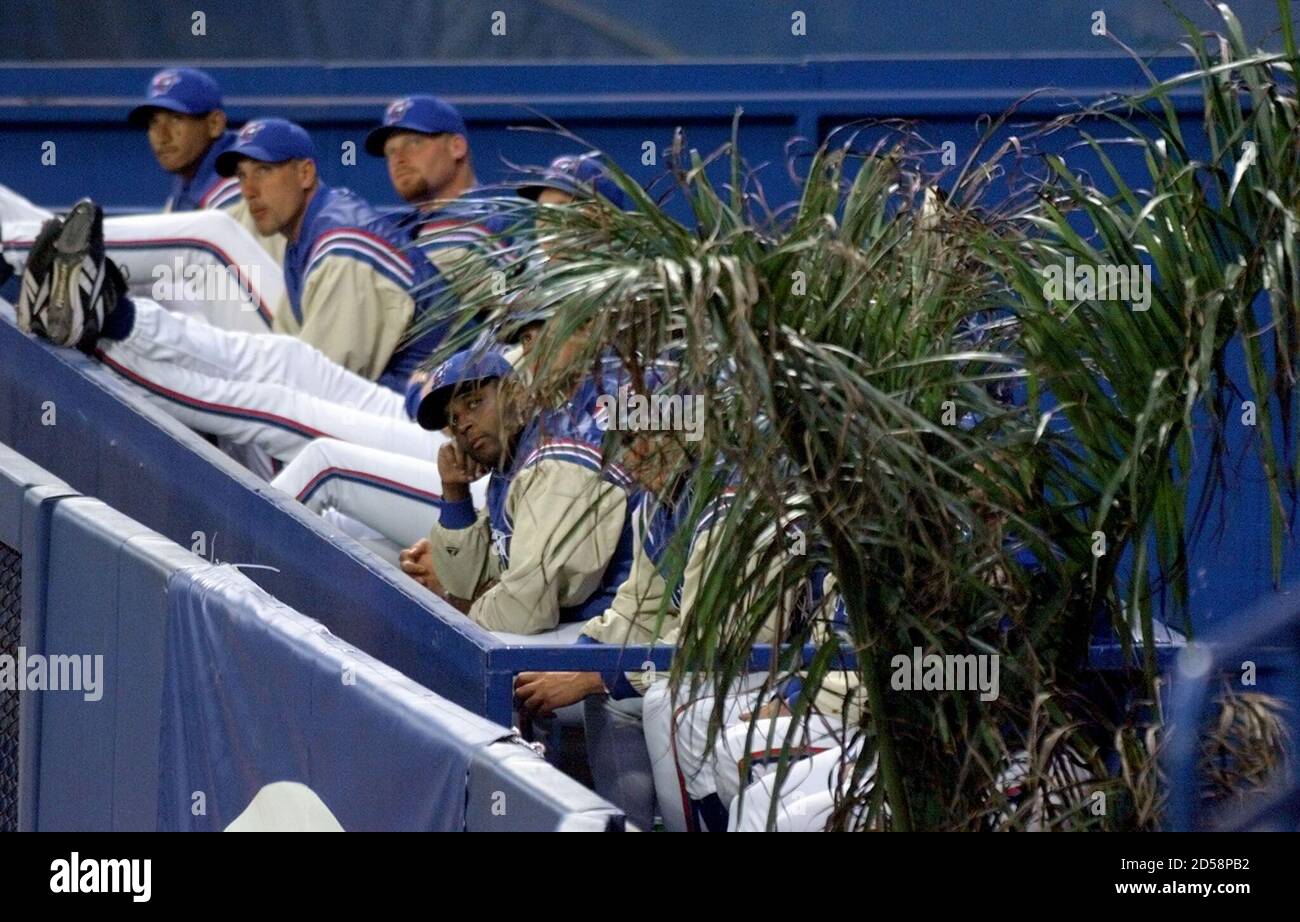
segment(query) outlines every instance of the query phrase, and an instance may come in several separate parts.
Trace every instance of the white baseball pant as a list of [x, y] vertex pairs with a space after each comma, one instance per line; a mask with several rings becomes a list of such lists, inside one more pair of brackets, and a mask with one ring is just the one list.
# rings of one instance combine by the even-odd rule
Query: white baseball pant
[[[270, 331], [273, 315], [285, 294], [282, 268], [245, 228], [220, 209], [187, 212], [157, 213], [104, 218], [106, 254], [118, 264], [127, 278], [130, 295], [148, 298], [177, 312], [200, 317], [223, 329], [256, 332]], [[0, 237], [4, 242], [5, 257], [20, 273], [40, 227], [52, 214], [0, 185]]]
[[423, 429], [406, 416], [403, 396], [341, 367], [313, 347], [294, 337], [267, 333], [256, 334], [221, 330], [198, 319], [168, 311], [149, 299], [134, 299], [135, 321], [129, 336], [121, 340], [100, 339], [96, 355], [108, 366], [139, 387], [148, 399], [195, 430], [226, 438], [239, 445], [255, 445], [280, 461], [291, 461], [313, 438], [332, 437], [432, 462], [441, 437]]
[[[746, 788], [743, 797], [737, 797], [730, 804], [728, 832], [760, 832], [766, 830], [770, 807], [775, 796], [778, 802], [774, 830], [784, 832], [822, 831], [833, 812], [837, 782], [842, 791], [848, 792], [856, 759], [861, 744], [850, 747], [848, 752], [837, 746], [793, 763], [778, 794], [775, 773], [766, 775]], [[867, 769], [863, 781], [869, 787], [874, 781], [874, 764]]]
[[[690, 800], [699, 800], [717, 792], [712, 750], [707, 744], [708, 730], [714, 707], [714, 696], [706, 690], [693, 699], [684, 697], [674, 701], [668, 680], [654, 682], [645, 692], [642, 716], [647, 748], [650, 757], [660, 815], [667, 831], [686, 831], [695, 827]], [[724, 704], [724, 726], [735, 723], [741, 714], [752, 709], [759, 696], [758, 689], [766, 679], [767, 673], [754, 673], [739, 682]], [[685, 686], [678, 694], [686, 696]]]
[[730, 804], [744, 788], [761, 778], [777, 772], [782, 755], [782, 749], [788, 745], [787, 763], [841, 746], [845, 736], [838, 717], [831, 718], [815, 713], [809, 716], [806, 726], [802, 721], [791, 729], [795, 722], [789, 715], [755, 721], [740, 721], [719, 734], [716, 740], [712, 759], [716, 792], [724, 804]]
[[[404, 548], [429, 535], [442, 503], [442, 488], [436, 462], [437, 450], [450, 439], [440, 432], [427, 434], [432, 454], [422, 459], [335, 439], [317, 439], [308, 444], [273, 480], [272, 484], [319, 513], [331, 508]], [[486, 505], [487, 476], [470, 485], [471, 496], [477, 509]]]

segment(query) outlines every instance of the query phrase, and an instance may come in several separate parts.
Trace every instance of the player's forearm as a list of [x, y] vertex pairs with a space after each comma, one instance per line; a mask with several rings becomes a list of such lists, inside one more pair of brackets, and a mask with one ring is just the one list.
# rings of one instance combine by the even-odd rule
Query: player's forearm
[[492, 586], [475, 600], [466, 613], [476, 623], [488, 630], [522, 634], [533, 634], [555, 629], [559, 623], [558, 587], [537, 571], [526, 578], [521, 578], [521, 574], [507, 571], [501, 581]]
[[627, 579], [620, 586], [608, 609], [588, 622], [583, 631], [585, 635], [602, 643], [640, 645], [671, 639], [676, 633], [676, 611], [670, 607], [664, 608], [665, 584], [653, 564], [639, 556], [633, 565]]
[[458, 599], [473, 599], [482, 586], [490, 577], [490, 530], [485, 513], [476, 513], [468, 496], [459, 501], [445, 502], [439, 512], [439, 519], [432, 527], [429, 537], [433, 567], [448, 594]]
[[468, 616], [475, 600], [479, 599], [497, 584], [495, 579], [489, 579], [481, 582], [473, 598], [468, 598], [454, 595], [444, 589], [437, 594], [461, 613]]

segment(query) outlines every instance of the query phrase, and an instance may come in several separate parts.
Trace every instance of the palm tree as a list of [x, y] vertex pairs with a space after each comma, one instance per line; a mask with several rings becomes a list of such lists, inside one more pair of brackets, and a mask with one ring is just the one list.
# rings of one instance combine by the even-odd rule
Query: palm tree
[[[1281, 0], [1283, 51], [1251, 52], [1231, 11], [1223, 7], [1224, 36], [1205, 36], [1186, 22], [1194, 69], [1134, 97], [1106, 99], [995, 148], [981, 147], [955, 177], [923, 170], [924, 143], [899, 125], [869, 148], [856, 127], [840, 130], [812, 156], [793, 207], [771, 210], [739, 152], [738, 119], [731, 144], [706, 159], [678, 140], [670, 180], [695, 220], [681, 224], [611, 162], [607, 169], [635, 204], [631, 211], [589, 206], [546, 209], [536, 234], [566, 259], [529, 264], [520, 249], [499, 290], [462, 301], [467, 313], [518, 297], [555, 310], [547, 341], [590, 329], [585, 362], [613, 348], [634, 368], [647, 356], [670, 355], [679, 363], [675, 391], [705, 397], [703, 439], [679, 445], [697, 516], [728, 486], [735, 491], [704, 589], [684, 621], [672, 673], [681, 694], [728, 689], [748, 668], [754, 642], [773, 619], [789, 643], [774, 657], [765, 689], [772, 695], [796, 671], [804, 677], [788, 749], [830, 671], [851, 671], [866, 704], [842, 730], [865, 754], [846, 766], [833, 827], [946, 828], [1016, 827], [1133, 828], [1159, 823], [1148, 788], [1151, 753], [1133, 713], [1107, 708], [1083, 662], [1099, 617], [1123, 638], [1142, 637], [1143, 682], [1135, 691], [1158, 708], [1152, 608], [1162, 588], [1171, 586], [1175, 613], [1187, 611], [1187, 558], [1219, 480], [1191, 498], [1194, 465], [1218, 472], [1241, 399], [1253, 401], [1260, 461], [1271, 494], [1275, 578], [1295, 493], [1294, 415], [1300, 269], [1296, 251], [1300, 156], [1294, 76], [1299, 62], [1286, 0]], [[903, 693], [891, 684], [894, 658], [921, 647], [926, 653], [998, 656], [1001, 689], [992, 701], [959, 689]], [[847, 617], [837, 632], [824, 609], [795, 618], [784, 599], [825, 572], [833, 574]], [[1201, 86], [1209, 156], [1196, 158], [1170, 98], [1187, 84]], [[1115, 125], [1143, 155], [1146, 173], [1132, 183], [1088, 129], [1100, 120]], [[1018, 752], [1027, 799], [1011, 805], [1000, 779]], [[1088, 291], [1062, 289], [1052, 281], [1092, 273], [1110, 282]], [[1246, 351], [1247, 381], [1230, 380], [1225, 357], [1232, 347]], [[1078, 150], [1099, 160], [1103, 182], [1086, 177], [1070, 163]], [[780, 534], [794, 523], [807, 538], [804, 554], [793, 558]], [[554, 374], [545, 347], [534, 352], [538, 393]], [[1115, 779], [1102, 762], [1116, 738], [1127, 770]], [[999, 170], [1025, 178], [1002, 199], [991, 190]], [[720, 191], [707, 171], [717, 161], [730, 170]], [[1064, 153], [1035, 152], [1065, 139]], [[755, 587], [754, 572], [779, 574]], [[1121, 279], [1137, 286], [1118, 300]]]

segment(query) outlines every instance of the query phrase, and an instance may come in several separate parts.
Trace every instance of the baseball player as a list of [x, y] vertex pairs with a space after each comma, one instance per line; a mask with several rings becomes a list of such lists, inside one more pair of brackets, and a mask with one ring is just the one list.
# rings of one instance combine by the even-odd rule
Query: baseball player
[[[533, 634], [567, 624], [580, 627], [579, 643], [651, 642], [672, 632], [671, 619], [658, 620], [666, 593], [664, 580], [646, 554], [637, 552], [638, 539], [629, 507], [645, 513], [641, 495], [624, 469], [601, 461], [604, 423], [597, 408], [597, 396], [615, 392], [626, 376], [616, 358], [605, 362], [597, 373], [581, 380], [564, 407], [535, 414], [524, 424], [514, 403], [513, 370], [500, 354], [465, 351], [435, 371], [421, 409], [422, 424], [437, 427], [449, 421], [457, 440], [440, 450], [439, 463], [445, 504], [427, 542], [403, 553], [403, 568], [484, 627], [513, 634]], [[598, 791], [623, 806], [637, 824], [647, 828], [653, 819], [653, 788], [639, 720], [639, 699], [624, 674], [523, 674], [516, 689], [523, 708], [543, 717], [585, 698], [589, 753]], [[463, 489], [486, 469], [490, 474], [486, 509], [477, 516]], [[551, 708], [546, 699], [552, 693], [573, 695]], [[653, 388], [662, 372], [653, 368], [646, 376]], [[575, 348], [570, 340], [559, 349]]]
[[[428, 459], [439, 443], [406, 420], [404, 393], [411, 376], [455, 319], [448, 316], [416, 338], [404, 336], [413, 319], [441, 302], [445, 286], [430, 263], [406, 254], [404, 234], [352, 193], [323, 185], [317, 176], [311, 140], [299, 126], [274, 118], [246, 124], [234, 145], [217, 158], [217, 172], [238, 176], [252, 216], [263, 231], [280, 233], [287, 239], [285, 277], [288, 296], [274, 320], [282, 336], [224, 331], [165, 310], [151, 300], [121, 296], [121, 285], [103, 284], [116, 270], [103, 254], [102, 216], [92, 202], [79, 204], [63, 229], [51, 221], [27, 263], [18, 313], [23, 326], [55, 342], [93, 353], [194, 429], [257, 444], [277, 459], [290, 460], [310, 439], [343, 432], [368, 445]], [[57, 297], [50, 298], [49, 277], [56, 241], [69, 253], [90, 257], [79, 281], [88, 298], [73, 300], [79, 286], [54, 286]]]
[[[679, 594], [671, 591], [666, 549], [676, 533], [676, 523], [684, 521], [690, 507], [689, 479], [680, 474], [683, 460], [679, 442], [655, 435], [637, 435], [626, 453], [626, 468], [644, 489], [633, 515], [634, 554], [628, 578], [618, 590], [609, 608], [583, 625], [578, 644], [646, 645], [675, 640]], [[520, 708], [542, 718], [582, 701], [588, 760], [597, 792], [622, 808], [638, 827], [648, 830], [653, 822], [655, 801], [653, 775], [642, 727], [642, 697], [655, 675], [645, 669], [634, 672], [531, 672], [518, 675], [515, 690]]]
[[459, 110], [435, 96], [415, 95], [394, 100], [385, 109], [382, 123], [367, 135], [364, 147], [370, 155], [384, 158], [393, 188], [411, 208], [401, 217], [401, 225], [410, 233], [416, 245], [450, 283], [461, 300], [467, 304], [491, 295], [493, 272], [511, 271], [509, 233], [529, 213], [506, 206], [501, 199], [503, 191], [479, 187], [474, 170], [467, 128]]
[[152, 77], [145, 100], [130, 111], [127, 119], [135, 126], [146, 129], [150, 146], [161, 167], [173, 176], [173, 187], [164, 205], [164, 212], [218, 209], [226, 211], [257, 240], [278, 263], [283, 263], [285, 238], [278, 233], [267, 234], [259, 228], [242, 196], [237, 178], [220, 174], [216, 169], [216, 159], [236, 143], [236, 133], [227, 129], [227, 119], [219, 86], [206, 72], [192, 68], [174, 68], [160, 71]]
[[[442, 501], [438, 468], [409, 456], [393, 454], [355, 440], [319, 439], [307, 446], [273, 479], [273, 484], [320, 513], [330, 508], [404, 548], [412, 546], [431, 531]], [[472, 170], [467, 166], [468, 149], [458, 131], [464, 127], [455, 110], [431, 97], [413, 97], [395, 102], [385, 111], [385, 123], [367, 138], [367, 149], [390, 149], [389, 171], [396, 190], [415, 199], [415, 212], [423, 217], [429, 191], [445, 203], [437, 213], [445, 232], [416, 239], [433, 261], [456, 271], [456, 250], [496, 244], [507, 216], [481, 215], [451, 199], [474, 194]], [[517, 188], [520, 197], [548, 206], [602, 200], [612, 207], [625, 208], [624, 193], [607, 175], [593, 156], [558, 158], [544, 171]], [[526, 355], [546, 316], [541, 312], [512, 316], [506, 342], [520, 347], [519, 355]], [[413, 419], [420, 394], [413, 388], [408, 393], [408, 411]], [[461, 209], [462, 224], [449, 223], [448, 208]], [[485, 482], [475, 482], [473, 489], [480, 509]], [[399, 144], [403, 138], [414, 139], [415, 149]]]
[[[465, 350], [436, 370], [419, 412], [420, 424], [435, 430], [450, 425], [455, 439], [440, 449], [438, 458], [446, 502], [429, 537], [430, 564], [446, 600], [487, 629], [528, 635], [555, 628], [558, 624], [584, 622], [606, 610], [629, 573], [632, 559], [632, 537], [629, 514], [637, 499], [635, 483], [621, 466], [602, 462], [603, 432], [590, 410], [601, 393], [615, 393], [624, 376], [616, 358], [603, 365], [599, 373], [582, 380], [570, 400], [558, 409], [541, 411], [526, 421], [508, 387], [499, 387], [513, 369], [499, 351]], [[488, 472], [487, 508], [477, 515], [469, 498], [467, 484]]]
[[[274, 312], [284, 292], [280, 268], [285, 238], [258, 233], [235, 179], [216, 175], [215, 159], [235, 142], [235, 132], [227, 130], [220, 89], [208, 73], [190, 68], [168, 68], [152, 76], [145, 99], [127, 115], [131, 124], [147, 129], [150, 146], [161, 167], [173, 176], [172, 190], [164, 205], [164, 213], [107, 218], [104, 231], [108, 253], [126, 277], [132, 294], [150, 297], [167, 308], [199, 316], [224, 329], [264, 332], [271, 328]], [[8, 258], [20, 272], [40, 226], [54, 215], [0, 186], [0, 236], [9, 241]]]
[[[713, 692], [701, 692], [682, 702], [664, 678], [646, 690], [643, 708], [643, 726], [654, 775], [657, 797], [666, 827], [673, 831], [704, 827], [718, 832], [726, 828], [728, 808], [718, 795], [717, 766], [708, 731], [717, 707]], [[747, 514], [734, 505], [736, 489], [729, 485], [702, 511], [693, 530], [681, 592], [680, 622], [685, 622], [708, 575], [719, 561], [721, 526], [730, 516]], [[780, 642], [779, 627], [803, 616], [817, 604], [810, 583], [790, 587], [754, 640], [759, 644]], [[736, 681], [722, 704], [722, 725], [728, 728], [767, 698], [768, 673], [758, 671]], [[777, 579], [790, 560], [785, 553], [770, 557], [765, 577], [746, 582], [745, 598], [754, 598]], [[754, 565], [783, 532], [783, 528], [772, 527], [767, 538], [759, 541], [752, 553]]]

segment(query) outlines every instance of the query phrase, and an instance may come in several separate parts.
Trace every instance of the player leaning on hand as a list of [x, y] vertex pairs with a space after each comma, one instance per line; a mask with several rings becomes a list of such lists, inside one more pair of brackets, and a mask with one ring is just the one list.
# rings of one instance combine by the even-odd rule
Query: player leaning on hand
[[[445, 501], [429, 539], [434, 591], [488, 630], [527, 634], [553, 629], [561, 623], [584, 622], [605, 611], [630, 569], [632, 549], [628, 513], [635, 494], [634, 483], [620, 467], [601, 463], [602, 434], [589, 414], [573, 412], [592, 403], [590, 378], [580, 383], [573, 400], [559, 409], [529, 414], [522, 412], [507, 383], [513, 370], [500, 351], [466, 350], [436, 369], [419, 412], [420, 423], [435, 430], [449, 425], [455, 439], [438, 452]], [[456, 481], [488, 472], [487, 508], [479, 514]]]

